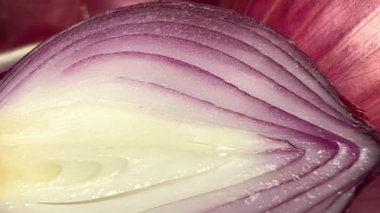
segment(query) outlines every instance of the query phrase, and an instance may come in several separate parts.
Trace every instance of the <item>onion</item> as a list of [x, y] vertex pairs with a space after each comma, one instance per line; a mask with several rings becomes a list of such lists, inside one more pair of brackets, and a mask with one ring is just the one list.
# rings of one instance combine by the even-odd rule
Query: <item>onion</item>
[[328, 79], [332, 81], [341, 95], [354, 112], [380, 132], [380, 113], [378, 105], [380, 98], [377, 92], [380, 87], [379, 62], [380, 50], [380, 34], [377, 27], [380, 23], [380, 1], [344, 0], [325, 1], [281, 0], [230, 1], [218, 0], [218, 4], [235, 10], [241, 13], [255, 18], [276, 30], [291, 40], [302, 50], [316, 62]]
[[255, 21], [218, 8], [190, 3], [161, 3], [125, 7], [87, 20], [46, 41], [35, 49], [3, 77], [0, 86], [1, 151], [0, 162], [1, 210], [8, 212], [107, 212], [186, 212], [339, 212], [347, 205], [356, 189], [376, 167], [379, 161], [380, 149], [372, 129], [356, 118], [338, 101], [338, 94], [307, 57], [282, 36]]

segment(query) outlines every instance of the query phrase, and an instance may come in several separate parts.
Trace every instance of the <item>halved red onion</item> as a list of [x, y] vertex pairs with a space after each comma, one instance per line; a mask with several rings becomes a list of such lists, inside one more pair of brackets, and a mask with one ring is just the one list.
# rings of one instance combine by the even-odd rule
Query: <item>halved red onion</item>
[[306, 56], [280, 35], [249, 18], [242, 17], [232, 12], [208, 6], [189, 3], [161, 3], [125, 7], [85, 21], [52, 38], [38, 47], [4, 76], [0, 85], [1, 155], [0, 160], [1, 208], [8, 212], [104, 212], [111, 209], [116, 212], [338, 212], [346, 206], [355, 190], [379, 163], [380, 149], [371, 129], [352, 116], [336, 98], [337, 93]]

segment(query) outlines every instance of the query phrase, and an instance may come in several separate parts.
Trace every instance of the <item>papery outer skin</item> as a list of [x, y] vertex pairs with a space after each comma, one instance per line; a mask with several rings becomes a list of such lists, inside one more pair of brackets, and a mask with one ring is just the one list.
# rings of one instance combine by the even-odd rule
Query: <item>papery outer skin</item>
[[[243, 0], [235, 1], [221, 0], [223, 1], [207, 1], [207, 3], [218, 4], [224, 7], [233, 8], [239, 12], [251, 15], [262, 20], [272, 26], [279, 31], [290, 37], [294, 37], [296, 41], [302, 40], [303, 36], [294, 35], [288, 30], [292, 28], [297, 28], [301, 25], [308, 26], [308, 24], [303, 24], [301, 20], [305, 20], [305, 22], [318, 22], [325, 18], [320, 16], [320, 11], [326, 10], [328, 14], [331, 9], [339, 9], [344, 8], [348, 5], [349, 12], [345, 11], [338, 13], [340, 18], [339, 20], [345, 24], [336, 23], [334, 27], [326, 27], [323, 32], [310, 32], [306, 29], [302, 30], [298, 34], [304, 34], [314, 39], [320, 39], [315, 42], [310, 42], [311, 46], [307, 46], [309, 41], [300, 46], [307, 52], [312, 52], [311, 56], [314, 58], [322, 58], [316, 62], [322, 67], [327, 67], [331, 74], [331, 79], [337, 79], [339, 89], [347, 97], [355, 97], [352, 99], [348, 98], [351, 102], [360, 108], [365, 109], [364, 112], [370, 121], [374, 120], [375, 126], [379, 120], [378, 116], [380, 113], [376, 113], [377, 105], [379, 98], [378, 94], [372, 90], [372, 88], [379, 89], [378, 81], [379, 75], [373, 65], [378, 65], [379, 52], [378, 47], [379, 42], [376, 42], [379, 36], [376, 30], [371, 34], [364, 35], [376, 28], [379, 24], [378, 10], [374, 9], [379, 1], [347, 1], [317, 1], [298, 1], [283, 1], [279, 0], [275, 1], [247, 1]], [[366, 57], [364, 62], [360, 60], [354, 62], [355, 65], [345, 70], [352, 70], [348, 77], [334, 74], [334, 70], [340, 70], [340, 67], [332, 67], [330, 61], [338, 61], [342, 58], [346, 57], [346, 51], [355, 53], [358, 48], [344, 49], [349, 43], [357, 42], [358, 46], [368, 46], [369, 50], [366, 52], [373, 55]], [[337, 28], [340, 32], [340, 27], [345, 28], [341, 30], [342, 34], [354, 35], [345, 37], [349, 38], [341, 42], [324, 42], [332, 37], [320, 36], [320, 33], [327, 35], [342, 35], [336, 32], [332, 33], [330, 31]], [[352, 81], [354, 84], [362, 86], [364, 90], [369, 90], [368, 95], [362, 95], [363, 92], [351, 86]], [[301, 13], [303, 18], [308, 14], [318, 14], [310, 20], [298, 18]], [[361, 45], [360, 43], [365, 37], [370, 39], [369, 45]], [[360, 30], [349, 30], [360, 22], [364, 25], [360, 27], [356, 27]], [[361, 55], [351, 54], [354, 61], [356, 57], [362, 58]], [[326, 57], [319, 57], [323, 53], [328, 52]], [[348, 14], [350, 18], [347, 22], [344, 16]], [[363, 75], [357, 74], [358, 70], [363, 70]], [[365, 11], [363, 12], [350, 12], [354, 10]], [[321, 45], [332, 45], [332, 47], [318, 46]], [[374, 81], [370, 83], [363, 83], [369, 80]], [[358, 16], [362, 14], [369, 14], [367, 16]], [[339, 58], [334, 58], [336, 53]], [[299, 5], [303, 9], [297, 9]], [[367, 8], [364, 4], [370, 5]], [[295, 7], [295, 9], [286, 9], [289, 8]], [[345, 82], [346, 78], [351, 79]], [[350, 100], [357, 100], [356, 103]], [[359, 38], [356, 42], [354, 38]], [[319, 6], [321, 2], [323, 6]], [[335, 18], [328, 18], [335, 20]], [[339, 48], [333, 47], [338, 46]]]
[[[42, 52], [43, 48], [47, 48], [45, 50], [49, 52], [49, 46], [44, 46], [46, 47], [41, 46], [39, 50], [38, 48], [34, 55], [32, 54], [29, 58], [29, 60], [27, 59], [24, 60], [23, 63], [22, 63], [15, 67], [15, 70], [19, 69], [19, 70], [25, 66], [28, 67], [28, 66], [35, 67], [33, 64], [34, 64], [34, 62], [30, 63], [32, 60], [30, 59], [33, 59], [37, 61], [35, 65], [38, 67], [39, 67], [38, 63], [39, 63], [37, 59], [40, 57], [50, 58], [50, 60], [54, 60], [54, 59], [49, 57], [52, 57], [47, 55], [42, 54], [39, 56], [37, 55], [38, 50]], [[346, 143], [347, 142], [341, 141], [346, 145], [348, 146], [349, 152], [347, 153], [346, 158], [351, 158], [355, 159], [355, 155], [354, 156], [350, 156], [348, 153], [352, 154], [354, 154], [350, 152], [354, 152], [355, 153], [355, 146], [350, 147], [350, 142]], [[352, 165], [352, 162], [351, 161], [347, 159], [349, 161], [344, 161], [349, 164], [342, 165], [343, 168], [347, 168]], [[59, 47], [55, 49], [57, 50], [55, 51], [59, 51], [60, 47]], [[344, 152], [343, 154], [343, 158], [345, 156]], [[10, 85], [7, 85], [12, 87], [11, 83]], [[111, 24], [115, 22], [111, 22], [110, 24]], [[54, 51], [54, 46], [53, 48], [53, 53]], [[60, 44], [57, 45], [60, 46]], [[51, 41], [52, 42], [55, 40]], [[337, 173], [332, 173], [335, 174]], [[334, 180], [337, 181], [339, 180]], [[312, 186], [315, 187], [317, 186]], [[351, 149], [352, 147], [352, 151]]]

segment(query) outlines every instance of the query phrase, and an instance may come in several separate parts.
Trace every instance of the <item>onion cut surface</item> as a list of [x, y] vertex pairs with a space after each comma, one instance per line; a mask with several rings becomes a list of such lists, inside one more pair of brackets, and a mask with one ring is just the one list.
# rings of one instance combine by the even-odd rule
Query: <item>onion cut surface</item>
[[0, 188], [0, 210], [10, 212], [178, 212], [335, 212], [342, 210], [350, 200], [355, 190], [378, 165], [380, 150], [371, 130], [351, 115], [336, 98], [336, 92], [309, 60], [288, 41], [273, 31], [248, 18], [214, 7], [188, 3], [161, 3], [138, 5], [119, 9], [83, 22], [54, 37], [38, 47], [5, 75], [0, 84]]

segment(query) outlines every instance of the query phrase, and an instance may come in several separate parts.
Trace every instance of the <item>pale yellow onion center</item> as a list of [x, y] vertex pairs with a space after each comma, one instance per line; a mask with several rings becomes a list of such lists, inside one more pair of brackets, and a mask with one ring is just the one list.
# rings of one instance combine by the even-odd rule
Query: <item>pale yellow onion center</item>
[[[52, 212], [82, 211], [103, 212], [106, 208], [126, 209], [130, 212], [137, 212], [235, 184], [275, 169], [278, 162], [269, 160], [258, 153], [267, 150], [289, 148], [286, 143], [269, 143], [262, 137], [251, 132], [195, 121], [178, 118], [156, 110], [125, 102], [95, 102], [77, 101], [101, 91], [107, 93], [116, 91], [113, 86], [103, 85], [101, 89], [95, 90], [99, 86], [90, 87], [85, 83], [69, 89], [53, 85], [42, 93], [27, 93], [24, 99], [0, 111], [0, 151], [0, 192], [1, 200], [0, 208], [8, 208], [6, 212]], [[80, 209], [84, 205], [87, 209]]]

